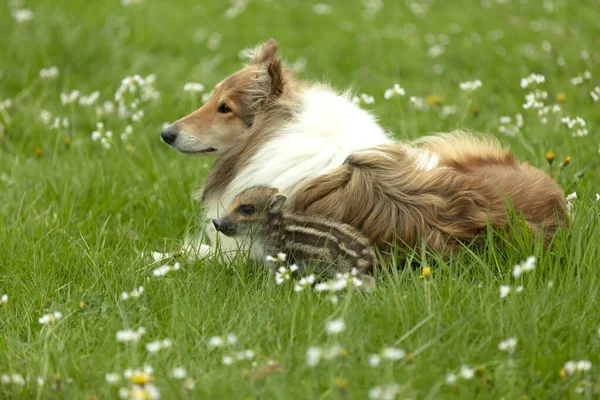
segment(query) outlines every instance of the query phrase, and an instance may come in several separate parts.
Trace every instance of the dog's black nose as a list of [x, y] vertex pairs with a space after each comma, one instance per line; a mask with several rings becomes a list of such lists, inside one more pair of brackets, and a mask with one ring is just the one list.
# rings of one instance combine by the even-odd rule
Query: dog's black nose
[[174, 125], [170, 125], [170, 126], [163, 130], [161, 134], [161, 138], [168, 144], [171, 144], [176, 140], [177, 136], [178, 130]]
[[212, 221], [217, 231], [221, 231], [222, 230], [220, 228], [222, 223], [221, 220], [222, 219], [216, 218], [212, 220]]

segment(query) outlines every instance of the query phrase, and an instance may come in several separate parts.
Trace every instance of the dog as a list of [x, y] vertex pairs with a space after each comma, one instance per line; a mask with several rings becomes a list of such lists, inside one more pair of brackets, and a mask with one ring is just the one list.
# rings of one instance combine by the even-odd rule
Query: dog
[[[554, 180], [544, 172], [520, 161], [491, 136], [458, 131], [429, 136], [410, 143], [397, 143], [377, 122], [374, 116], [352, 103], [350, 92], [339, 94], [326, 84], [302, 82], [295, 79], [277, 54], [277, 41], [270, 39], [256, 49], [250, 63], [217, 84], [210, 100], [199, 109], [173, 123], [161, 133], [162, 139], [172, 147], [186, 154], [218, 156], [197, 198], [205, 205], [204, 232], [214, 248], [217, 244], [224, 252], [247, 248], [259, 259], [265, 251], [248, 241], [240, 242], [217, 233], [211, 221], [225, 214], [235, 196], [249, 187], [260, 185], [280, 188], [282, 193], [290, 198], [290, 206], [298, 213], [323, 217], [348, 224], [359, 230], [383, 252], [395, 248], [416, 249], [421, 246], [445, 256], [474, 240], [490, 227], [502, 230], [512, 226], [507, 210], [524, 219], [526, 226], [547, 245], [560, 227], [565, 226], [567, 218], [564, 194]], [[185, 244], [187, 252], [199, 251], [199, 240]]]

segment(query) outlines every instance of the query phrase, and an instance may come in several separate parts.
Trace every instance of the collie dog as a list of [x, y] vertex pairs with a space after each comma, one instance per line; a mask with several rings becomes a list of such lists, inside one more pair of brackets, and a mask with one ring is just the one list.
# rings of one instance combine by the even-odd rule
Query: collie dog
[[[198, 155], [214, 155], [218, 157], [198, 197], [205, 207], [204, 230], [213, 247], [218, 244], [223, 251], [250, 248], [254, 256], [261, 258], [265, 255], [257, 244], [246, 241], [241, 243], [217, 233], [211, 221], [225, 214], [235, 196], [249, 187], [260, 185], [277, 188], [290, 199], [290, 206], [294, 212], [329, 218], [353, 226], [374, 242], [378, 249], [385, 252], [393, 244], [401, 248], [416, 249], [423, 245], [429, 250], [445, 255], [474, 240], [490, 226], [501, 231], [511, 226], [511, 214], [523, 219], [526, 227], [547, 245], [556, 231], [567, 219], [564, 194], [557, 184], [545, 172], [521, 162], [489, 136], [478, 136], [460, 131], [426, 137], [411, 143], [398, 143], [379, 125], [371, 114], [352, 103], [350, 93], [339, 94], [324, 84], [303, 83], [294, 79], [277, 54], [277, 44], [272, 38], [256, 49], [251, 62], [216, 85], [212, 98], [199, 109], [175, 122], [161, 133], [163, 140], [180, 152]], [[186, 250], [199, 250], [198, 244], [190, 243]]]

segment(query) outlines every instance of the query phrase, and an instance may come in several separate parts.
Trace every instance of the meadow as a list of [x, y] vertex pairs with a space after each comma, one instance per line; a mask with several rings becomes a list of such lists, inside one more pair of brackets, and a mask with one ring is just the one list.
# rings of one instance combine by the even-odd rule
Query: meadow
[[[0, 3], [0, 395], [4, 399], [54, 398], [75, 399], [137, 398], [190, 399], [529, 399], [598, 398], [600, 394], [600, 250], [599, 155], [600, 93], [600, 2], [556, 0], [364, 0], [360, 1], [242, 0], [218, 2], [137, 0], [79, 1], [8, 0]], [[371, 110], [399, 141], [458, 128], [491, 133], [519, 157], [553, 175], [569, 197], [575, 220], [569, 232], [560, 232], [547, 252], [529, 239], [508, 241], [491, 233], [482, 251], [466, 249], [446, 262], [428, 254], [414, 254], [377, 274], [377, 289], [366, 293], [344, 277], [339, 291], [296, 286], [292, 279], [277, 283], [271, 271], [241, 255], [231, 262], [217, 256], [190, 263], [182, 256], [155, 262], [150, 252], [176, 253], [186, 232], [196, 232], [203, 205], [192, 198], [215, 160], [182, 155], [159, 140], [162, 126], [198, 108], [217, 82], [241, 67], [250, 48], [271, 37], [278, 40], [280, 53], [301, 79], [322, 80], [341, 90], [352, 86], [362, 107]]]

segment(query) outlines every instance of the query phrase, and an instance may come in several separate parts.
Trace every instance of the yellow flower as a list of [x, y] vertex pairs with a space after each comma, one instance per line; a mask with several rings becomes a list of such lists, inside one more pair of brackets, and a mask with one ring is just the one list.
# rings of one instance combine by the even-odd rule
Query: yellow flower
[[566, 167], [570, 164], [571, 160], [571, 156], [567, 156], [564, 160], [561, 166], [561, 168], [565, 168]]
[[480, 107], [476, 105], [473, 105], [471, 108], [472, 115], [476, 117], [479, 116], [480, 111]]
[[565, 368], [562, 368], [559, 372], [559, 374], [562, 380], [565, 380], [567, 375], [567, 372]]
[[65, 136], [64, 143], [67, 148], [71, 147], [72, 141], [71, 137], [67, 136], [66, 138]]
[[555, 158], [555, 154], [551, 151], [548, 151], [545, 156], [547, 161], [549, 165], [552, 165], [553, 163]]
[[37, 157], [41, 157], [43, 155], [43, 151], [41, 147], [36, 147], [35, 150], [35, 154]]
[[565, 94], [561, 92], [556, 94], [556, 100], [558, 103], [562, 103], [566, 101], [566, 96]]
[[333, 382], [334, 386], [340, 389], [346, 389], [348, 384], [347, 379], [338, 377], [336, 378], [334, 378]]
[[138, 385], [143, 385], [150, 382], [152, 379], [150, 375], [141, 373], [143, 374], [134, 375], [130, 377], [131, 382]]
[[52, 304], [51, 298], [47, 297], [45, 300], [44, 307], [46, 309], [50, 308]]
[[85, 305], [84, 301], [80, 301], [79, 303], [79, 307], [82, 311], [85, 307]]
[[429, 96], [425, 99], [425, 101], [426, 103], [431, 106], [438, 106], [442, 104], [443, 104], [444, 100], [441, 96], [433, 95]]
[[422, 273], [422, 274], [419, 278], [427, 280], [431, 279], [431, 268], [429, 267], [424, 267]]

